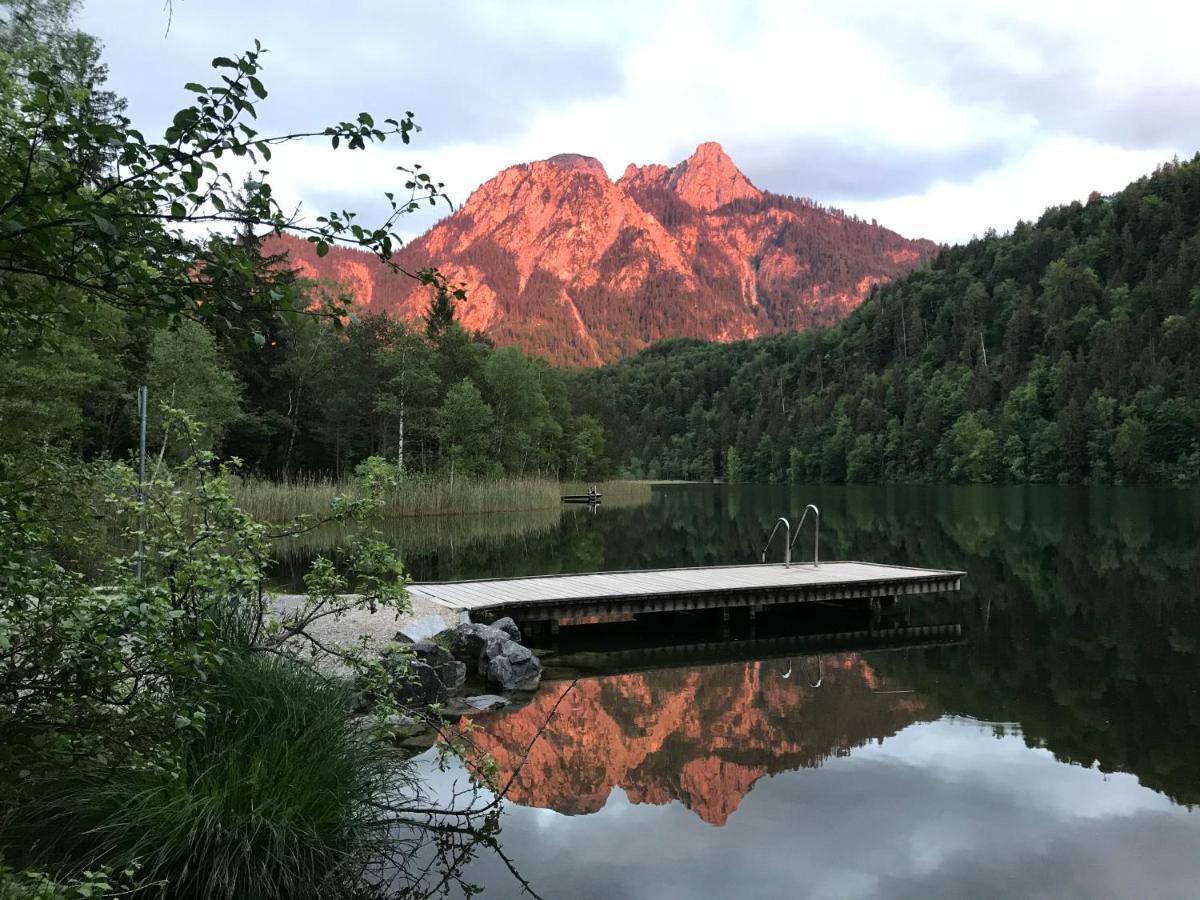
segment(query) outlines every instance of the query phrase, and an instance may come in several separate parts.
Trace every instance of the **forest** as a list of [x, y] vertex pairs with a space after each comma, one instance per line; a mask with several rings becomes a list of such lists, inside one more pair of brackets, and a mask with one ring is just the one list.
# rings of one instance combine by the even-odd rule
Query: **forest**
[[1018, 482], [1191, 484], [1200, 479], [1200, 158], [1168, 163], [1114, 195], [1049, 209], [1036, 223], [1019, 222], [1009, 234], [988, 233], [963, 245], [943, 247], [930, 264], [873, 291], [857, 310], [838, 326], [723, 345], [690, 340], [665, 341], [632, 358], [578, 376], [576, 402], [604, 423], [613, 459], [632, 474], [654, 478], [780, 482]]
[[428, 316], [415, 328], [382, 315], [340, 316], [310, 314], [309, 309], [337, 301], [339, 286], [304, 280], [290, 270], [288, 255], [266, 253], [251, 235], [238, 238], [250, 263], [290, 285], [290, 306], [254, 321], [254, 341], [242, 340], [249, 325], [243, 318], [238, 329], [186, 317], [163, 323], [128, 320], [102, 309], [87, 322], [85, 334], [59, 327], [53, 352], [13, 331], [0, 365], [0, 449], [15, 453], [36, 445], [68, 448], [85, 457], [123, 458], [135, 449], [138, 431], [135, 395], [139, 384], [149, 387], [149, 443], [155, 459], [183, 459], [187, 448], [169, 442], [161, 409], [166, 406], [189, 414], [205, 425], [204, 447], [243, 461], [246, 474], [286, 481], [305, 476], [344, 477], [369, 456], [385, 456], [406, 474], [510, 475], [577, 478], [592, 474], [602, 464], [603, 435], [595, 418], [573, 414], [568, 400], [565, 374], [515, 348], [496, 349], [485, 336], [469, 333], [453, 320], [453, 294], [432, 292]]

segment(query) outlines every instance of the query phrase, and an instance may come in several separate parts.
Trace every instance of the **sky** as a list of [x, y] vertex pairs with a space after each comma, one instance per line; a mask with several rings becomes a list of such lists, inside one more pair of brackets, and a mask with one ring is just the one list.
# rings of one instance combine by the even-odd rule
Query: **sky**
[[[133, 123], [149, 134], [161, 130], [189, 97], [183, 83], [211, 80], [210, 60], [263, 42], [267, 97], [259, 113], [263, 134], [316, 129], [369, 110], [377, 119], [411, 110], [422, 130], [408, 147], [386, 145], [363, 153], [332, 151], [324, 141], [290, 146], [276, 154], [270, 167], [277, 198], [311, 216], [333, 209], [357, 209], [368, 224], [383, 214], [382, 192], [403, 188], [396, 166], [420, 163], [460, 205], [474, 188], [507, 166], [569, 152], [597, 157], [615, 179], [629, 162], [676, 164], [703, 141], [718, 141], [759, 189], [807, 197], [884, 224], [905, 235], [951, 243], [1037, 217], [1046, 207], [1115, 191], [1173, 157], [1188, 158], [1200, 150], [1200, 56], [1194, 49], [1200, 6], [1192, 3], [1031, 0], [854, 0], [850, 2], [704, 2], [700, 0], [424, 0], [338, 0], [172, 0], [85, 0], [78, 25], [104, 40], [112, 87], [127, 98]], [[448, 209], [441, 207], [406, 218], [398, 229], [407, 236], [422, 232]]]

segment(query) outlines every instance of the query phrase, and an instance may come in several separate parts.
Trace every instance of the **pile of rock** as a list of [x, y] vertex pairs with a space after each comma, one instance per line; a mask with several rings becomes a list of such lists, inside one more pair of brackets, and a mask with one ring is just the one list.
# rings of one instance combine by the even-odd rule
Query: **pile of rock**
[[[531, 651], [520, 643], [520, 632], [513, 619], [505, 617], [489, 625], [465, 623], [441, 631], [430, 638], [415, 641], [403, 632], [396, 635], [395, 643], [402, 646], [384, 653], [381, 660], [385, 666], [394, 665], [406, 675], [398, 680], [397, 701], [412, 708], [444, 704], [461, 691], [469, 676], [476, 676], [488, 685], [504, 691], [534, 691], [541, 681], [542, 664]], [[471, 698], [483, 702], [466, 704], [478, 709], [495, 708], [498, 698], [492, 695]]]
[[465, 665], [487, 683], [505, 690], [531, 691], [537, 689], [542, 673], [541, 663], [531, 651], [520, 643], [521, 633], [512, 618], [504, 617], [490, 625], [463, 623], [434, 637], [433, 641], [446, 648], [455, 659]]

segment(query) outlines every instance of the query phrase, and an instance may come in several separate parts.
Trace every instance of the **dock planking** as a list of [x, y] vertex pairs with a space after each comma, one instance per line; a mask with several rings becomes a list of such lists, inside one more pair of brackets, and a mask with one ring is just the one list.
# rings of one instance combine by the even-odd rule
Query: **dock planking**
[[755, 610], [777, 605], [817, 601], [877, 600], [915, 594], [958, 590], [964, 572], [836, 560], [819, 564], [768, 564], [620, 571], [411, 584], [410, 593], [482, 620], [507, 615], [520, 622], [554, 621], [581, 617], [748, 607]]

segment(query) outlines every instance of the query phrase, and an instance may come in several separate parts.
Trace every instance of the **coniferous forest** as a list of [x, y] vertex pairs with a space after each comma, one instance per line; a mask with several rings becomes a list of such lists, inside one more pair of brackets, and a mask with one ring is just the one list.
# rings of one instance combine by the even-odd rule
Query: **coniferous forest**
[[685, 340], [669, 341], [579, 379], [580, 400], [607, 426], [613, 456], [637, 474], [651, 477], [753, 481], [893, 482], [904, 481], [1114, 483], [1193, 483], [1200, 479], [1200, 162], [1199, 158], [1165, 165], [1117, 194], [1048, 210], [1036, 223], [1019, 222], [1010, 234], [989, 233], [962, 246], [944, 247], [931, 264], [873, 292], [861, 307], [836, 327], [724, 345]]

